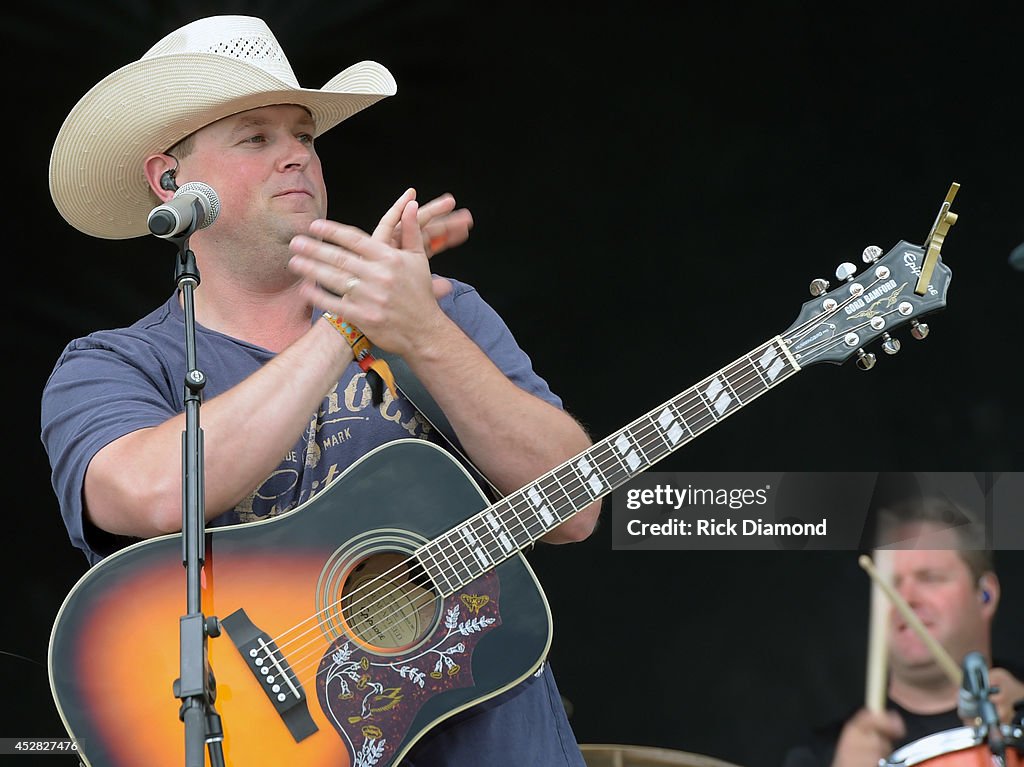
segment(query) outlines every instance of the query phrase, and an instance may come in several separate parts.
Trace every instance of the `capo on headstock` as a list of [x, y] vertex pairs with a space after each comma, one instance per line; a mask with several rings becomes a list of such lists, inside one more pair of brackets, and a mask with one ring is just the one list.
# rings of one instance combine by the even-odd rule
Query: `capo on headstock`
[[923, 246], [926, 252], [919, 277], [914, 289], [915, 294], [923, 296], [931, 279], [932, 273], [939, 256], [945, 236], [949, 229], [957, 220], [957, 215], [950, 210], [951, 205], [960, 185], [953, 181], [934, 223]]

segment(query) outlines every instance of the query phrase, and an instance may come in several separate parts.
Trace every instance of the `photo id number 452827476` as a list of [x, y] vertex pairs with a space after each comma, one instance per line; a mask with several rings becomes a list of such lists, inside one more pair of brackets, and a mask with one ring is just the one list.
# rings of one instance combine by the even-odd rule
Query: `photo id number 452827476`
[[0, 755], [17, 755], [47, 753], [75, 753], [78, 749], [78, 744], [70, 738], [0, 738]]

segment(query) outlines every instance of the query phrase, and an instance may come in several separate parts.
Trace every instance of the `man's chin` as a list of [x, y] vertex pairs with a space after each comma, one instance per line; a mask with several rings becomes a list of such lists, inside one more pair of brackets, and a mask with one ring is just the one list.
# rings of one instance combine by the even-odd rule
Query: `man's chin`
[[936, 666], [937, 662], [929, 649], [920, 644], [914, 646], [907, 646], [900, 648], [890, 656], [890, 662], [893, 668], [902, 668], [910, 671], [921, 670]]
[[928, 653], [903, 656], [890, 662], [893, 675], [909, 681], [913, 681], [919, 684], [935, 684], [948, 678], [939, 662]]
[[290, 243], [291, 239], [298, 235], [305, 235], [309, 236], [309, 228], [311, 223], [320, 217], [314, 214], [306, 213], [304, 214], [296, 214], [280, 217], [274, 224], [278, 239], [285, 244]]

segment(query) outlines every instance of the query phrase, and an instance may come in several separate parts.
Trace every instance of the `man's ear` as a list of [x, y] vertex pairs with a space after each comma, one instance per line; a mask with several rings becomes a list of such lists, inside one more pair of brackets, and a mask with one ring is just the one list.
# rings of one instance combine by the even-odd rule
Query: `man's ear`
[[981, 576], [978, 581], [978, 597], [982, 604], [983, 612], [989, 616], [994, 615], [1000, 598], [1000, 586], [998, 578], [994, 573], [989, 572]]
[[157, 154], [147, 158], [144, 165], [144, 171], [151, 189], [159, 200], [166, 201], [173, 196], [178, 187], [175, 177], [178, 165], [177, 161], [173, 156], [166, 154]]

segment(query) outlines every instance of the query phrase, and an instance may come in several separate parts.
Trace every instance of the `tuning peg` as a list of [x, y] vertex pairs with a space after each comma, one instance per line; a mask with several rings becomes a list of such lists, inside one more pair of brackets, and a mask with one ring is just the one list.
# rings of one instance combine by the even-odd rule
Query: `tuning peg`
[[918, 322], [917, 320], [911, 320], [911, 336], [917, 340], [922, 340], [928, 336], [930, 329], [927, 324]]
[[810, 283], [809, 290], [810, 294], [814, 297], [818, 297], [827, 292], [830, 284], [827, 280], [820, 278], [816, 278]]
[[857, 358], [856, 363], [859, 369], [867, 371], [874, 367], [876, 360], [876, 355], [871, 352], [865, 353], [863, 349], [857, 349]]
[[853, 277], [856, 272], [856, 267], [854, 264], [847, 262], [843, 262], [836, 269], [835, 274], [838, 280], [852, 281]]
[[887, 332], [883, 334], [882, 348], [888, 355], [894, 355], [899, 352], [901, 345], [900, 341], [894, 338]]
[[865, 263], [870, 264], [878, 261], [882, 254], [882, 249], [875, 245], [869, 245], [862, 251], [862, 259]]

